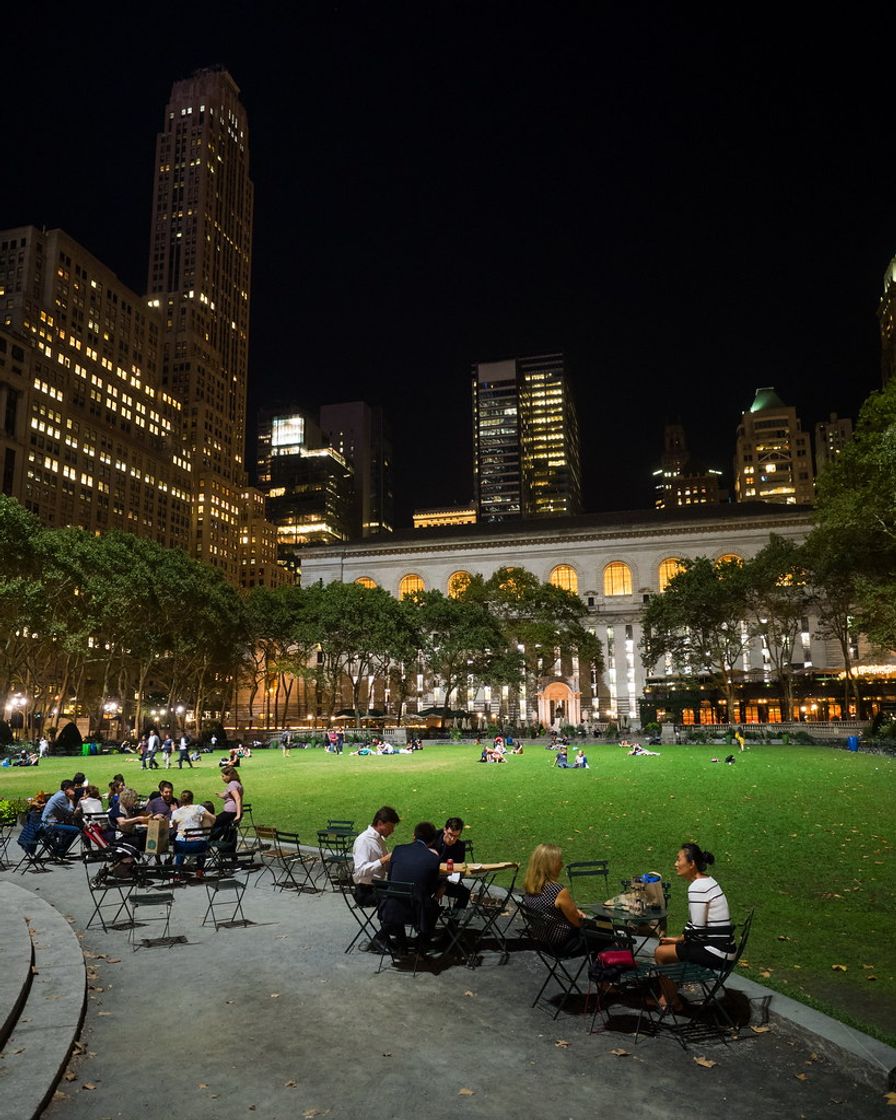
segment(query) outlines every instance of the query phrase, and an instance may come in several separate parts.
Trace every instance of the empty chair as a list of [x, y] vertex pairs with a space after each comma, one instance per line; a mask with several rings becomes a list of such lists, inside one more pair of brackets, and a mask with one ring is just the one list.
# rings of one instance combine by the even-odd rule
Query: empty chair
[[210, 919], [216, 932], [221, 928], [230, 928], [252, 924], [244, 915], [242, 902], [246, 887], [246, 883], [235, 878], [221, 878], [214, 880], [206, 880], [205, 884], [208, 900], [208, 906], [202, 924], [207, 925]]

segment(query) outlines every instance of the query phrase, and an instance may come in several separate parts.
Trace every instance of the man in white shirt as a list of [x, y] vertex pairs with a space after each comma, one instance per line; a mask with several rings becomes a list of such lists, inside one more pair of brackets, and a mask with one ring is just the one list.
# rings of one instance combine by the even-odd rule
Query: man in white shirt
[[376, 900], [372, 884], [375, 879], [385, 879], [391, 855], [386, 848], [385, 841], [393, 832], [400, 819], [395, 809], [389, 806], [383, 806], [376, 813], [370, 826], [357, 836], [354, 842], [352, 852], [353, 864], [354, 896], [360, 906], [373, 906]]

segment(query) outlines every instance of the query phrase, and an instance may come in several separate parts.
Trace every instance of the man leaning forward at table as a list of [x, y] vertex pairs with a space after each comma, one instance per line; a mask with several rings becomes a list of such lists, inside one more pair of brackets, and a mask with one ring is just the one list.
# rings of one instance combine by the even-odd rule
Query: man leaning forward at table
[[352, 851], [353, 866], [354, 896], [359, 906], [373, 907], [377, 900], [372, 884], [375, 879], [385, 879], [391, 856], [386, 848], [385, 841], [393, 832], [400, 819], [395, 809], [390, 806], [382, 806], [375, 814], [371, 825], [356, 837]]
[[[461, 838], [465, 822], [459, 817], [450, 817], [446, 821], [443, 829], [438, 832], [433, 846], [440, 858], [440, 862], [444, 863], [450, 860], [456, 865], [464, 863], [466, 859], [466, 844]], [[444, 886], [444, 893], [453, 901], [452, 910], [460, 910], [466, 907], [471, 893], [462, 881], [453, 882], [449, 877]]]
[[413, 843], [397, 846], [392, 853], [388, 876], [391, 881], [414, 884], [414, 902], [388, 898], [382, 903], [380, 909], [381, 930], [379, 936], [381, 940], [394, 937], [399, 953], [406, 954], [408, 950], [405, 926], [411, 924], [418, 932], [418, 954], [423, 955], [434, 931], [438, 909], [436, 894], [440, 891], [439, 857], [434, 848], [437, 833], [435, 827], [431, 822], [421, 822], [415, 826]]

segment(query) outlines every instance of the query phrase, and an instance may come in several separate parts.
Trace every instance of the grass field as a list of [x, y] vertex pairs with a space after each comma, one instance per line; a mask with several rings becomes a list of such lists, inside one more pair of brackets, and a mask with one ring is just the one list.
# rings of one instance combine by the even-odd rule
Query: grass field
[[[394, 804], [403, 819], [391, 843], [407, 842], [415, 821], [462, 815], [479, 860], [525, 860], [537, 842], [560, 843], [566, 859], [609, 858], [613, 891], [620, 878], [655, 869], [672, 879], [671, 865], [680, 842], [693, 839], [716, 854], [716, 872], [737, 918], [755, 906], [756, 916], [744, 971], [759, 981], [896, 1043], [896, 952], [892, 926], [896, 910], [896, 878], [893, 865], [896, 762], [888, 758], [814, 747], [755, 747], [739, 755], [733, 767], [708, 761], [728, 748], [665, 746], [658, 758], [629, 758], [618, 745], [588, 745], [589, 771], [557, 770], [552, 753], [535, 746], [503, 766], [477, 764], [478, 750], [468, 745], [440, 745], [400, 757], [339, 757], [320, 751], [259, 751], [243, 764], [242, 777], [256, 822], [296, 830], [310, 842], [328, 817], [352, 818], [363, 827], [380, 804]], [[153, 784], [132, 756], [116, 756], [47, 760], [37, 769], [0, 770], [0, 797], [27, 796], [39, 789], [53, 790], [80, 765], [102, 789], [118, 770], [142, 793]], [[206, 755], [195, 771], [169, 772], [176, 789], [191, 788], [200, 800], [222, 787], [215, 760]], [[685, 887], [674, 881], [669, 928], [677, 932], [685, 918]]]

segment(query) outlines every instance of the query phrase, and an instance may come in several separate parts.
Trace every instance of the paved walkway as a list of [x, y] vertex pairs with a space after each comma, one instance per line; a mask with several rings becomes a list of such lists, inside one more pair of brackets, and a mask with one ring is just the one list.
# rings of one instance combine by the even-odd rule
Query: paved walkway
[[[171, 932], [186, 934], [187, 945], [131, 951], [125, 932], [91, 930], [81, 936], [92, 985], [83, 1033], [84, 1053], [71, 1063], [74, 1079], [59, 1086], [64, 1096], [48, 1106], [48, 1120], [187, 1116], [192, 1120], [253, 1115], [271, 1120], [325, 1117], [451, 1120], [519, 1115], [536, 1120], [592, 1120], [596, 1117], [756, 1120], [757, 1116], [830, 1118], [885, 1116], [883, 1078], [871, 1084], [819, 1040], [778, 1023], [759, 1035], [747, 1029], [734, 1044], [684, 1051], [669, 1037], [644, 1038], [636, 1045], [630, 1029], [588, 1036], [589, 1015], [563, 1015], [557, 1020], [529, 1005], [541, 981], [541, 966], [532, 952], [515, 952], [504, 967], [490, 954], [475, 972], [460, 965], [416, 976], [390, 967], [376, 976], [377, 956], [342, 952], [354, 928], [340, 896], [279, 894], [264, 885], [247, 889], [245, 904], [252, 927], [214, 931], [200, 925], [207, 893], [197, 885], [178, 891]], [[80, 932], [91, 910], [82, 867], [13, 879], [55, 905]], [[708, 1069], [694, 1061], [704, 1056], [717, 1064]]]

